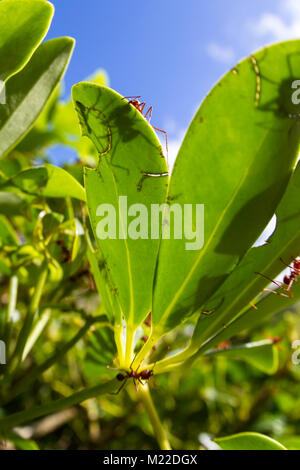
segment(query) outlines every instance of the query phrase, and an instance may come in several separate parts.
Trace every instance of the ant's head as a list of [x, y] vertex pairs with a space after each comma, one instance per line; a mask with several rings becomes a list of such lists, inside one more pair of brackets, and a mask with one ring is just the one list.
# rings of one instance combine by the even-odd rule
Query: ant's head
[[281, 342], [282, 341], [282, 337], [280, 336], [276, 336], [272, 338], [272, 340], [273, 344], [277, 344]]
[[128, 102], [131, 104], [135, 107], [138, 108], [140, 107], [141, 103], [138, 99], [132, 99]]
[[118, 381], [122, 381], [127, 377], [123, 375], [124, 374], [118, 373], [116, 377]]

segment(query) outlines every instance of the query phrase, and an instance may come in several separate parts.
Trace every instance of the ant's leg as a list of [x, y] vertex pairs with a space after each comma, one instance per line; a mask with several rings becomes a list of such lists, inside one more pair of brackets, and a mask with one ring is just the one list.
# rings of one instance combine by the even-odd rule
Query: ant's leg
[[133, 380], [136, 391], [138, 391], [138, 386], [134, 377]]
[[142, 97], [140, 96], [125, 96], [127, 97], [123, 97], [122, 100], [127, 99], [127, 100], [130, 99], [137, 99]]
[[291, 266], [285, 262], [281, 257], [280, 260], [285, 266], [286, 266], [291, 269], [294, 269], [293, 266]]
[[144, 386], [144, 384], [140, 378], [138, 378], [139, 383], [143, 386]]
[[275, 281], [265, 275], [261, 273], [254, 273], [256, 274], [260, 274], [258, 275], [262, 276], [268, 280], [272, 283], [273, 283], [278, 287], [284, 290], [287, 290], [282, 286], [285, 286], [285, 284], [279, 281]]
[[154, 126], [152, 126], [154, 129], [164, 134], [165, 136], [166, 145], [167, 159], [167, 163], [168, 161], [168, 141], [167, 132], [158, 128]]
[[265, 292], [269, 292], [274, 294], [277, 295], [287, 298], [292, 297], [289, 295], [287, 295], [273, 290], [269, 289], [264, 289]]
[[146, 105], [146, 102], [142, 102], [144, 103], [141, 103], [139, 107], [139, 111], [140, 111], [142, 115], [144, 110], [144, 109]]
[[132, 367], [138, 353], [136, 353], [131, 363], [129, 369], [130, 367], [131, 372], [133, 370]]
[[286, 289], [289, 294], [290, 299], [291, 298], [293, 297], [293, 293], [292, 293], [291, 289], [295, 281], [296, 280], [292, 279], [289, 284], [287, 288], [288, 289]]
[[124, 387], [127, 379], [125, 379], [123, 383], [121, 385], [117, 392], [110, 392], [110, 394], [114, 395], [118, 395]]
[[[150, 123], [152, 115], [153, 110], [153, 106], [150, 106], [146, 113], [144, 117], [147, 118], [147, 115], [148, 117], [148, 122]], [[149, 117], [148, 115], [149, 114]]]

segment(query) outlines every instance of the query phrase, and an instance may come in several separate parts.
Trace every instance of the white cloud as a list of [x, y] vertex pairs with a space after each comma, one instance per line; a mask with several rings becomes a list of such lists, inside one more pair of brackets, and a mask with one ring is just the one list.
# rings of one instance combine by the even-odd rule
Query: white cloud
[[232, 47], [228, 46], [221, 45], [215, 42], [212, 42], [207, 45], [206, 50], [207, 54], [214, 60], [221, 63], [230, 64], [234, 62], [235, 58], [235, 53]]
[[263, 13], [256, 22], [251, 22], [251, 29], [257, 37], [270, 39], [272, 41], [281, 41], [291, 39], [295, 39], [300, 37], [300, 4], [299, 0], [280, 0], [279, 7], [279, 14], [268, 12]]
[[168, 148], [169, 152], [168, 151], [169, 169], [170, 173], [172, 172], [175, 161], [179, 150], [183, 140], [184, 134], [185, 136], [185, 131], [181, 131], [176, 138], [170, 140], [168, 144]]

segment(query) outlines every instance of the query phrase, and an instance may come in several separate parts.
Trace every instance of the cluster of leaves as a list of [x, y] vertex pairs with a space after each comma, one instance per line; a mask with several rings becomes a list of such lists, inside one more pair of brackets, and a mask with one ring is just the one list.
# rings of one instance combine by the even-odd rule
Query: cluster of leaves
[[[260, 373], [275, 374], [278, 368], [278, 349], [273, 339], [220, 345], [295, 303], [300, 297], [300, 284], [293, 286], [293, 298], [263, 293], [264, 287], [283, 270], [282, 258], [289, 263], [299, 254], [300, 230], [300, 166], [296, 166], [300, 138], [299, 106], [292, 101], [293, 82], [299, 75], [299, 40], [272, 46], [241, 62], [216, 85], [203, 102], [189, 128], [177, 157], [170, 182], [160, 143], [153, 129], [139, 111], [120, 95], [106, 87], [106, 75], [100, 71], [89, 81], [73, 86], [73, 101], [59, 102], [59, 85], [73, 49], [73, 39], [61, 38], [42, 42], [50, 23], [54, 8], [44, 0], [3, 0], [0, 4], [0, 78], [5, 85], [6, 104], [0, 106], [0, 337], [6, 344], [7, 365], [0, 365], [0, 402], [3, 417], [0, 421], [0, 432], [20, 446], [30, 445], [14, 434], [16, 426], [83, 402], [89, 416], [99, 417], [102, 410], [120, 418], [127, 417], [115, 400], [100, 395], [118, 390], [120, 384], [105, 367], [111, 363], [128, 370], [148, 361], [156, 376], [168, 372], [160, 378], [161, 389], [171, 397], [179, 372], [184, 382], [181, 398], [187, 384], [206, 393], [205, 376], [222, 376], [222, 371], [214, 373], [212, 369], [228, 362], [231, 374], [232, 359], [242, 359], [258, 368]], [[202, 250], [186, 251], [186, 238], [134, 239], [126, 236], [126, 225], [120, 209], [120, 197], [125, 195], [129, 206], [142, 205], [150, 210], [153, 204], [164, 204], [167, 212], [174, 201], [177, 205], [205, 203], [205, 242]], [[116, 207], [118, 239], [98, 239], [97, 234], [97, 207], [103, 203]], [[62, 168], [53, 166], [46, 158], [53, 144], [68, 145], [77, 152], [77, 161]], [[266, 438], [254, 435], [237, 437], [218, 443], [221, 447], [282, 446]], [[276, 231], [265, 245], [253, 249], [254, 243], [276, 211]], [[227, 433], [225, 427], [207, 426], [212, 434]], [[75, 419], [78, 440], [85, 439], [83, 429]], [[169, 431], [174, 447], [186, 447], [185, 443], [178, 441]], [[90, 433], [97, 432], [97, 419], [92, 417]], [[139, 395], [128, 387], [133, 404]], [[202, 395], [202, 402], [209, 404], [209, 397]], [[170, 218], [170, 232], [174, 231], [174, 221]], [[199, 360], [207, 374], [199, 371]], [[237, 425], [227, 430], [240, 431]], [[146, 433], [149, 425], [142, 421]], [[210, 357], [217, 357], [213, 366]]]

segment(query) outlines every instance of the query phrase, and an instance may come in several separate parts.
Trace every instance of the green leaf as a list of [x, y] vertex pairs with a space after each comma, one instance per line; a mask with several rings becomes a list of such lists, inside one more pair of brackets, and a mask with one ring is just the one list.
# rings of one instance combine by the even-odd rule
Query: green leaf
[[[119, 217], [120, 205], [120, 196], [125, 196], [128, 209], [134, 204], [142, 204], [146, 214], [150, 235], [151, 225], [151, 204], [161, 204], [165, 201], [168, 183], [167, 168], [158, 139], [153, 130], [138, 110], [137, 110], [117, 93], [105, 87], [86, 83], [82, 83], [73, 87], [73, 100], [80, 119], [83, 135], [90, 137], [99, 152], [99, 163], [96, 170], [85, 169], [85, 184], [90, 218], [96, 240], [103, 259], [102, 270], [113, 294], [118, 298], [126, 320], [132, 326], [137, 326], [147, 315], [151, 309], [153, 280], [159, 241], [150, 237], [134, 239], [131, 235], [126, 236], [126, 222], [131, 230], [133, 217], [127, 217], [125, 209]], [[98, 224], [103, 219], [96, 213], [100, 204], [110, 204], [116, 215], [116, 239], [108, 238], [102, 239], [98, 238], [103, 232]], [[141, 206], [135, 206], [138, 216]], [[146, 175], [155, 173], [156, 177]]]
[[80, 200], [85, 201], [86, 197], [84, 189], [76, 179], [65, 170], [59, 167], [54, 166], [50, 164], [46, 164], [41, 167], [26, 169], [15, 176], [8, 182], [14, 184], [23, 191], [27, 193], [41, 195], [45, 197], [63, 198], [68, 197], [72, 197]]
[[261, 341], [234, 346], [230, 348], [226, 349], [209, 350], [206, 353], [207, 356], [214, 355], [221, 355], [233, 359], [243, 360], [249, 363], [257, 368], [263, 372], [271, 375], [277, 372], [278, 366], [278, 350], [271, 340], [264, 340]]
[[287, 450], [283, 445], [271, 438], [262, 434], [257, 433], [253, 432], [248, 432], [246, 433], [241, 433], [229, 436], [223, 438], [215, 439], [215, 442], [224, 450]]
[[300, 436], [288, 436], [286, 437], [280, 438], [281, 444], [285, 446], [288, 450], [300, 450]]
[[59, 399], [55, 401], [51, 401], [46, 404], [11, 414], [0, 419], [0, 435], [4, 436], [6, 431], [24, 423], [32, 421], [39, 417], [54, 413], [66, 408], [71, 407], [86, 400], [108, 393], [116, 392], [120, 386], [120, 382], [116, 378], [106, 383], [97, 385], [95, 387], [87, 388], [73, 394], [68, 397]]
[[[286, 192], [277, 209], [277, 224], [276, 229], [265, 245], [251, 249], [243, 259], [240, 264], [206, 305], [205, 310], [214, 312], [209, 316], [201, 316], [195, 330], [190, 348], [195, 351], [205, 341], [235, 318], [246, 307], [248, 311], [250, 302], [255, 302], [255, 298], [261, 293], [266, 286], [270, 284], [270, 279], [275, 279], [282, 270], [286, 267], [282, 261], [289, 263], [298, 255], [300, 243], [300, 165], [299, 163]], [[265, 312], [261, 305], [257, 305], [257, 311], [252, 307], [247, 316], [252, 318], [247, 328], [255, 325]], [[278, 311], [277, 307], [280, 297], [273, 294], [274, 312]], [[226, 336], [232, 330], [226, 329]], [[282, 300], [280, 304], [289, 306]], [[236, 326], [240, 323], [235, 323], [235, 333], [237, 333]], [[292, 303], [296, 302], [294, 298]]]
[[108, 273], [105, 268], [105, 263], [103, 257], [98, 253], [94, 251], [90, 240], [88, 239], [87, 257], [90, 265], [92, 274], [94, 278], [97, 290], [101, 296], [102, 301], [107, 315], [111, 322], [114, 323], [114, 319], [118, 325], [122, 325], [122, 314], [118, 300], [111, 289], [109, 287], [109, 282], [107, 282], [108, 277]]
[[0, 247], [4, 245], [10, 245], [15, 246], [19, 244], [19, 242], [14, 230], [9, 221], [6, 217], [2, 216], [0, 216]]
[[0, 55], [1, 59], [0, 68], [0, 80], [5, 81], [10, 77], [22, 69], [28, 61], [39, 44], [47, 33], [54, 11], [53, 5], [43, 0], [2, 0], [0, 4]]
[[[44, 152], [46, 148], [52, 144], [61, 144], [73, 147], [78, 153], [81, 160], [87, 164], [94, 163], [97, 158], [97, 152], [92, 142], [86, 138], [82, 140], [78, 123], [78, 118], [71, 99], [65, 102], [59, 100], [61, 88], [58, 86], [40, 115], [31, 131], [26, 135], [17, 147], [17, 150], [27, 153], [30, 152], [41, 156], [41, 147]], [[107, 85], [108, 79], [104, 71], [100, 69], [95, 72], [88, 80], [102, 85]], [[74, 169], [78, 170], [79, 166]]]
[[8, 81], [6, 87], [6, 104], [0, 106], [0, 156], [2, 156], [14, 148], [22, 137], [32, 126], [55, 89], [65, 70], [69, 60], [73, 48], [74, 42], [71, 38], [61, 38], [48, 41], [42, 44], [33, 55], [31, 60], [22, 71]]
[[[298, 155], [300, 125], [298, 120], [288, 116], [300, 113], [298, 107], [291, 102], [292, 82], [300, 74], [299, 55], [299, 41], [291, 41], [266, 48], [239, 64], [223, 78], [209, 94], [198, 111], [187, 133], [178, 155], [171, 178], [169, 198], [179, 204], [204, 204], [204, 245], [201, 250], [187, 251], [185, 246], [186, 240], [161, 240], [155, 286], [152, 317], [157, 333], [163, 333], [173, 328], [202, 307], [237, 265], [271, 218], [286, 188]], [[256, 88], [259, 76], [261, 83], [258, 107], [256, 103]], [[261, 75], [257, 75], [256, 61]]]
[[[266, 296], [256, 304], [257, 309], [250, 308], [244, 312], [237, 318], [215, 335], [200, 348], [193, 358], [195, 359], [199, 356], [204, 354], [205, 351], [221, 342], [231, 338], [244, 330], [247, 330], [257, 326], [264, 322], [274, 314], [281, 311], [286, 310], [300, 300], [300, 283], [294, 285], [293, 290], [293, 297], [289, 297], [287, 298], [277, 295], [271, 293]], [[278, 290], [273, 292], [278, 292]]]

